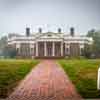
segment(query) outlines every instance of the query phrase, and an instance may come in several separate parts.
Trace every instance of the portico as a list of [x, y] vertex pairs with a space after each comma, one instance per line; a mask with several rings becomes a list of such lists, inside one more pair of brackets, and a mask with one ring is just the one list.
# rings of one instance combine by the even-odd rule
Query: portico
[[36, 55], [34, 56], [39, 57], [63, 57], [64, 56], [63, 53], [63, 41], [57, 41], [59, 42], [55, 41], [39, 41], [37, 42], [36, 43], [36, 47], [35, 45], [36, 49], [35, 47], [36, 51]]

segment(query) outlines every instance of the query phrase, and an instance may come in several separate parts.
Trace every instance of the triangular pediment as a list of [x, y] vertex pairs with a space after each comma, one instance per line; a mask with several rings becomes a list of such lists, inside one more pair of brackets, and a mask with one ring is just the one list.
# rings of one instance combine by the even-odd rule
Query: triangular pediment
[[40, 39], [38, 38], [42, 39], [47, 38], [48, 40], [48, 38], [61, 39], [62, 38], [61, 34], [50, 32], [46, 32], [48, 33], [43, 33], [39, 34], [36, 38]]

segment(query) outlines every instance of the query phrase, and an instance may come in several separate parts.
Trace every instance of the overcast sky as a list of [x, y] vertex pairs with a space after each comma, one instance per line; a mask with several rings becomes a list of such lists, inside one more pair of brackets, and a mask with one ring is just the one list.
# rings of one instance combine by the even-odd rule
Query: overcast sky
[[79, 34], [84, 34], [89, 30], [93, 28], [98, 29], [100, 29], [100, 0], [0, 0], [0, 36], [10, 33], [14, 32], [15, 33], [24, 33], [25, 31], [25, 27], [27, 26], [31, 28], [31, 32], [36, 32], [38, 31], [38, 27], [42, 27], [43, 29], [43, 31], [56, 31], [58, 27], [61, 27], [63, 32], [69, 32], [69, 28], [72, 26], [75, 27], [76, 33]]

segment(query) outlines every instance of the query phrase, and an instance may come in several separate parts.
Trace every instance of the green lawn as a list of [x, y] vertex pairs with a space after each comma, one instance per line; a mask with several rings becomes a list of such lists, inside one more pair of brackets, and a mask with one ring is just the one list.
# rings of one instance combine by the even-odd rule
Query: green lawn
[[24, 78], [27, 73], [40, 61], [32, 60], [0, 60], [0, 97], [3, 98], [9, 95], [13, 90], [16, 85], [18, 85], [19, 81]]
[[100, 98], [100, 91], [97, 90], [97, 78], [98, 66], [100, 66], [100, 59], [91, 60], [87, 59], [73, 59], [71, 60], [65, 59], [61, 60], [59, 60], [59, 62], [64, 69], [66, 73], [67, 73], [69, 77], [72, 81], [74, 85], [75, 85], [77, 90], [82, 96], [82, 97], [87, 98]]

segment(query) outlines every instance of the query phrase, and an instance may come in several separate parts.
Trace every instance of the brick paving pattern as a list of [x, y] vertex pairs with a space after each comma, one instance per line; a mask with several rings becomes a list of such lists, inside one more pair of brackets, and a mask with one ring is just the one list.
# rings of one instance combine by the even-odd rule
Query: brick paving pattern
[[53, 60], [44, 60], [34, 68], [32, 70], [20, 84], [15, 90], [9, 97], [8, 100], [80, 100], [81, 98], [80, 96], [76, 91], [73, 85], [70, 81], [68, 77], [63, 70], [59, 65], [59, 64], [55, 63], [57, 62]]

